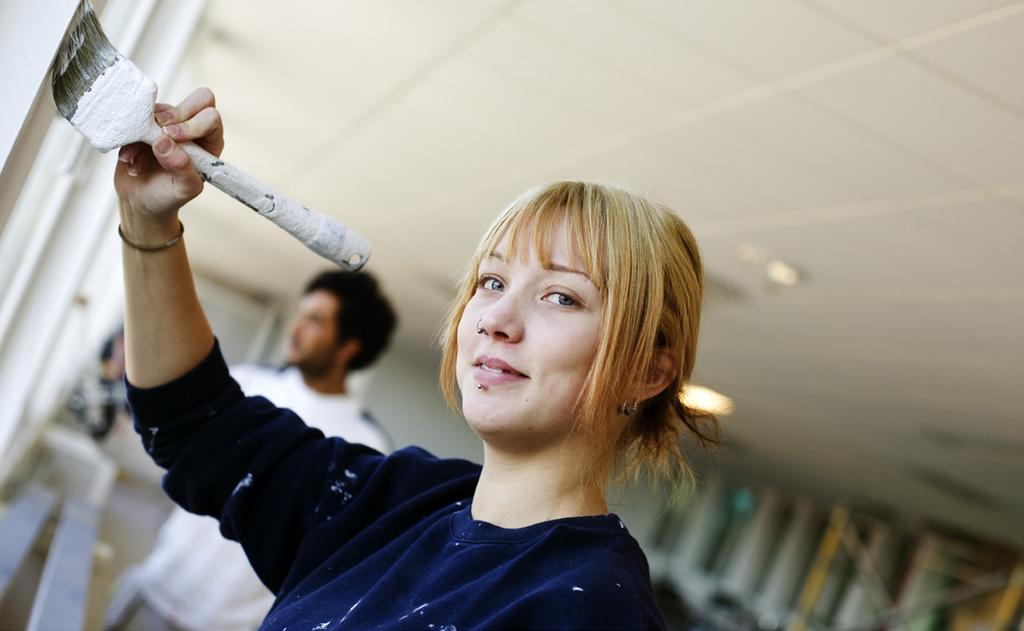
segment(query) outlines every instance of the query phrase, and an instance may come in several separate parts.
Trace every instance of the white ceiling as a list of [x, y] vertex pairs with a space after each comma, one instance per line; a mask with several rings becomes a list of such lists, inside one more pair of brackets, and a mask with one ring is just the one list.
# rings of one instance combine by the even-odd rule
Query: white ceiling
[[[377, 247], [369, 268], [382, 277], [401, 310], [400, 347], [428, 349], [456, 279], [483, 228], [512, 197], [531, 184], [556, 178], [591, 178], [621, 183], [669, 203], [691, 224], [701, 242], [712, 282], [696, 379], [735, 398], [739, 411], [726, 420], [727, 449], [722, 465], [751, 476], [894, 511], [908, 520], [930, 519], [1024, 546], [1024, 334], [1024, 257], [1019, 246], [1024, 229], [1024, 3], [989, 0], [437, 0], [322, 1], [212, 0], [178, 80], [165, 98], [180, 98], [195, 85], [213, 87], [228, 126], [227, 158], [304, 203], [335, 215], [369, 237]], [[322, 263], [266, 222], [213, 192], [186, 212], [195, 265], [256, 291], [288, 296]], [[793, 265], [804, 275], [798, 287], [776, 287], [737, 254], [741, 246], [754, 246]]]

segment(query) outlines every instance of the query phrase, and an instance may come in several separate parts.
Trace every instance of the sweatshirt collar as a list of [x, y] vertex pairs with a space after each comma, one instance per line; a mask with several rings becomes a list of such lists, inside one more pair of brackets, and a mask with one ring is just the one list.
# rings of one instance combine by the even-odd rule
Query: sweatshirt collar
[[474, 519], [471, 513], [472, 503], [464, 502], [462, 508], [453, 513], [450, 524], [451, 536], [456, 541], [470, 543], [523, 543], [544, 537], [554, 529], [561, 528], [598, 534], [616, 534], [627, 535], [628, 531], [620, 518], [616, 515], [611, 513], [603, 515], [561, 518], [541, 522], [520, 528], [504, 528], [488, 522]]

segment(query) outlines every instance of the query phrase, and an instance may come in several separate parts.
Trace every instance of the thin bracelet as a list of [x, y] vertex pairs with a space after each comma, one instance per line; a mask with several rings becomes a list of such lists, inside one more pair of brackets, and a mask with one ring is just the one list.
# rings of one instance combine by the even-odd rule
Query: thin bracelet
[[137, 250], [148, 252], [156, 251], [168, 248], [179, 242], [182, 238], [184, 231], [183, 224], [179, 219], [179, 225], [180, 229], [177, 235], [164, 243], [156, 245], [147, 245], [134, 243], [126, 238], [120, 224], [118, 226], [118, 234], [122, 241], [129, 246]]

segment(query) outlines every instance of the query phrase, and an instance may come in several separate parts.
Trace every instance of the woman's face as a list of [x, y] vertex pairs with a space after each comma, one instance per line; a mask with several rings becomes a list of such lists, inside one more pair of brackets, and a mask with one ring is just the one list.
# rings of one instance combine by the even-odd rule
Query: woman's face
[[524, 257], [513, 257], [504, 238], [479, 267], [476, 292], [467, 304], [458, 327], [457, 380], [462, 393], [463, 412], [471, 426], [489, 445], [509, 450], [534, 450], [565, 437], [573, 427], [573, 409], [597, 351], [603, 298], [566, 247], [564, 224], [551, 241], [550, 267], [546, 270], [532, 248]]

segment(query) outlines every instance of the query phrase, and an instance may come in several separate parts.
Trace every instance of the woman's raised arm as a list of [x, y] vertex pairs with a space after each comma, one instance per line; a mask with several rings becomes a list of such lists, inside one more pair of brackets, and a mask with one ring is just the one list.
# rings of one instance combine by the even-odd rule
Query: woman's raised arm
[[115, 175], [115, 187], [119, 197], [125, 289], [125, 357], [127, 378], [134, 386], [145, 388], [164, 384], [182, 375], [199, 363], [213, 348], [213, 335], [196, 293], [181, 233], [183, 228], [178, 218], [179, 208], [202, 192], [203, 182], [185, 153], [174, 141], [193, 141], [218, 156], [223, 148], [223, 131], [212, 92], [204, 88], [195, 91], [176, 107], [158, 104], [155, 117], [166, 133], [152, 148], [142, 143], [122, 147]]

